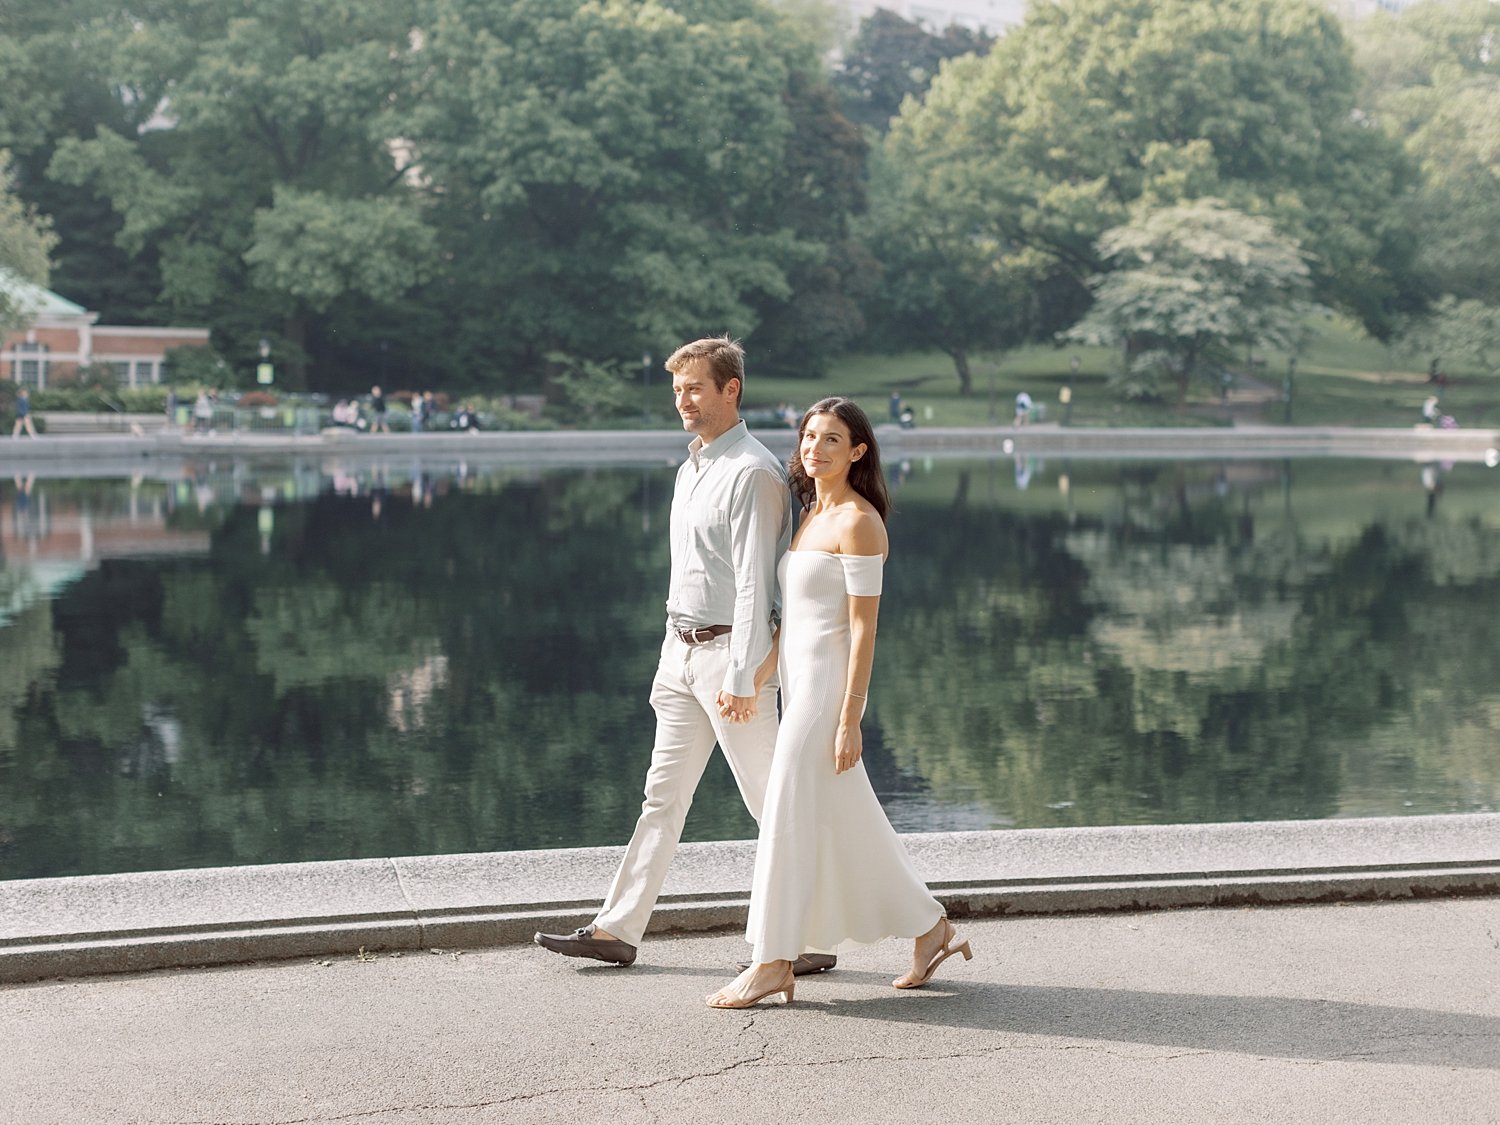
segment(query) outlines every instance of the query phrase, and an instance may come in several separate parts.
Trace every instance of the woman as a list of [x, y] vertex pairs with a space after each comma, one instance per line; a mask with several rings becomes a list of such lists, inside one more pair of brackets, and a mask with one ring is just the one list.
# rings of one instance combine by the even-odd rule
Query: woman
[[899, 839], [886, 818], [863, 767], [860, 728], [872, 667], [883, 562], [889, 548], [884, 522], [890, 507], [872, 429], [866, 414], [850, 400], [834, 397], [815, 403], [803, 417], [790, 469], [792, 489], [804, 506], [803, 520], [779, 569], [784, 619], [774, 650], [756, 679], [762, 684], [779, 659], [783, 712], [761, 824], [747, 933], [754, 950], [750, 966], [731, 984], [706, 998], [710, 1007], [745, 1008], [777, 993], [792, 1001], [795, 981], [791, 961], [806, 949], [823, 953], [892, 936], [915, 938], [912, 969], [892, 983], [898, 988], [918, 988], [953, 953], [973, 954], [917, 875]]

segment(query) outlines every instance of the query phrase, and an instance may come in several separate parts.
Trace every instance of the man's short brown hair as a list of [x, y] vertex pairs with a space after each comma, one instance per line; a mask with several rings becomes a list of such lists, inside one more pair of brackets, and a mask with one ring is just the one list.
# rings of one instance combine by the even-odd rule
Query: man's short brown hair
[[735, 402], [737, 408], [742, 397], [744, 381], [744, 350], [738, 342], [726, 336], [703, 338], [681, 346], [665, 362], [665, 369], [674, 375], [678, 373], [690, 362], [696, 359], [704, 359], [718, 390], [722, 392], [730, 379], [739, 379], [740, 387]]

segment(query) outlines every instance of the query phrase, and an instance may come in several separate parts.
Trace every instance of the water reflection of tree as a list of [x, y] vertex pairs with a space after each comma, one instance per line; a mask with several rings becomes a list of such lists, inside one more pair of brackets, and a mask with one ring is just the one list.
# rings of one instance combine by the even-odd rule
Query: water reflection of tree
[[[0, 636], [0, 877], [279, 859], [618, 843], [634, 820], [652, 729], [646, 694], [662, 620], [670, 469], [517, 475], [471, 483], [422, 510], [394, 499], [372, 523], [367, 498], [333, 496], [277, 508], [271, 552], [262, 556], [255, 506], [209, 510], [213, 558], [103, 563], [54, 602], [32, 602]], [[1072, 469], [1071, 513], [1046, 507], [1037, 481], [1023, 494], [963, 485], [966, 469], [946, 466], [908, 482], [895, 520], [870, 718], [872, 773], [886, 792], [926, 788], [933, 799], [990, 807], [996, 823], [1039, 825], [1312, 816], [1391, 810], [1391, 793], [1410, 792], [1419, 807], [1493, 807], [1500, 792], [1500, 650], [1485, 625], [1500, 608], [1500, 533], [1489, 520], [1457, 517], [1467, 503], [1461, 473], [1432, 521], [1414, 504], [1372, 505], [1338, 473], [1299, 466], [1295, 504], [1274, 470], [1230, 467], [1226, 489], [1215, 466]], [[691, 839], [754, 834], [725, 770], [713, 769], [688, 822]], [[172, 519], [204, 522], [191, 504]]]
[[[1463, 808], [1494, 801], [1500, 790], [1500, 763], [1468, 760], [1457, 772], [1449, 755], [1494, 739], [1497, 704], [1494, 646], [1447, 611], [1451, 601], [1483, 614], [1500, 600], [1500, 534], [1479, 523], [1374, 522], [1362, 538], [1333, 546], [1288, 519], [1255, 519], [1244, 490], [1205, 487], [1187, 472], [1144, 467], [1127, 476], [1103, 514], [1076, 522], [980, 508], [957, 520], [934, 508], [904, 510], [883, 615], [876, 716], [901, 765], [956, 801], [980, 792], [998, 813], [1024, 825], [1326, 816], [1344, 812], [1344, 787], [1353, 780], [1359, 804], [1383, 786], [1388, 812], [1391, 792], [1415, 784], [1426, 798]], [[1425, 698], [1441, 699], [1448, 718], [1415, 731], [1407, 715]]]
[[[648, 690], [666, 580], [665, 510], [643, 531], [638, 476], [605, 473], [549, 475], [415, 513], [393, 504], [374, 525], [363, 502], [329, 496], [278, 512], [275, 551], [261, 556], [254, 509], [235, 508], [213, 538], [213, 565], [105, 563], [55, 605], [60, 655], [55, 684], [9, 656], [21, 635], [6, 630], [7, 663], [30, 689], [7, 695], [20, 728], [0, 766], [0, 822], [23, 826], [28, 841], [0, 854], [5, 876], [169, 866], [187, 854], [206, 862], [259, 862], [316, 855], [363, 855], [614, 842], [629, 831], [649, 748]], [[753, 829], [725, 777], [714, 776], [693, 822], [699, 835], [744, 835]], [[393, 718], [419, 683], [425, 698], [420, 721]], [[164, 729], [180, 738], [171, 761], [161, 749]], [[654, 488], [660, 507], [670, 490]]]

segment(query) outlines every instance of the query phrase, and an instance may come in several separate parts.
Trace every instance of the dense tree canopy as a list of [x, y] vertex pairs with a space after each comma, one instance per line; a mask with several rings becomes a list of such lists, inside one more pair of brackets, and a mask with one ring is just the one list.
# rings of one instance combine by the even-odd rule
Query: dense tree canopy
[[[987, 55], [946, 65], [921, 105], [909, 101], [885, 143], [896, 176], [889, 190], [957, 237], [991, 244], [1010, 260], [1025, 252], [1054, 287], [1035, 327], [1055, 332], [1073, 322], [1087, 298], [1081, 287], [1100, 265], [1093, 248], [1103, 231], [1124, 221], [1131, 205], [1213, 195], [1246, 212], [1266, 214], [1308, 253], [1317, 297], [1357, 316], [1376, 334], [1388, 334], [1395, 314], [1418, 305], [1424, 294], [1410, 264], [1414, 248], [1401, 214], [1413, 173], [1390, 138], [1354, 118], [1357, 75], [1336, 21], [1312, 0], [1238, 0], [1210, 6], [1186, 0], [1073, 0], [1033, 4], [1025, 24], [1004, 37]], [[934, 304], [959, 302], [969, 281], [959, 275], [935, 292]], [[910, 243], [900, 225], [883, 230], [884, 238]], [[994, 333], [982, 322], [971, 329], [976, 344]]]
[[350, 389], [390, 370], [397, 383], [534, 390], [562, 368], [548, 356], [607, 366], [663, 354], [687, 335], [727, 331], [744, 336], [760, 369], [811, 374], [855, 344], [945, 349], [967, 388], [973, 357], [1058, 333], [1087, 311], [1099, 237], [1142, 209], [1210, 196], [1271, 222], [1305, 254], [1314, 296], [1383, 336], [1439, 293], [1493, 307], [1499, 222], [1494, 157], [1494, 4], [1471, 0], [1357, 25], [1363, 78], [1338, 24], [1316, 0], [1044, 0], [995, 44], [959, 28], [933, 33], [880, 11], [829, 62], [830, 10], [818, 0], [515, 0], [163, 0], [123, 5], [114, 0], [12, 0], [0, 10], [0, 146], [14, 153], [18, 195], [53, 222], [56, 287], [118, 323], [171, 319], [212, 325], [217, 346], [247, 371], [259, 337], [321, 389]]
[[1492, 371], [1500, 367], [1500, 186], [1500, 7], [1485, 0], [1430, 1], [1408, 9], [1399, 20], [1380, 13], [1357, 25], [1354, 40], [1365, 78], [1362, 103], [1369, 116], [1400, 141], [1424, 174], [1405, 217], [1417, 240], [1419, 266], [1446, 298], [1411, 329], [1409, 341], [1435, 357]]
[[233, 0], [165, 0], [123, 27], [93, 27], [93, 43], [103, 53], [124, 105], [135, 110], [124, 129], [101, 123], [91, 134], [63, 140], [51, 162], [51, 175], [69, 184], [92, 186], [110, 201], [124, 222], [115, 241], [132, 255], [154, 246], [159, 257], [162, 303], [175, 317], [214, 321], [230, 348], [242, 351], [275, 325], [282, 329], [278, 355], [298, 371], [315, 341], [312, 318], [337, 301], [389, 303], [411, 288], [431, 265], [432, 239], [407, 182], [392, 169], [393, 111], [407, 100], [415, 70], [411, 36], [416, 10], [408, 0], [271, 0], [248, 7]]
[[432, 0], [424, 6], [424, 94], [402, 126], [429, 185], [451, 263], [424, 293], [426, 303], [459, 317], [457, 338], [523, 369], [556, 351], [601, 357], [665, 352], [683, 339], [713, 331], [750, 335], [769, 310], [798, 296], [798, 278], [817, 288], [816, 270], [842, 240], [842, 223], [857, 199], [861, 142], [839, 118], [819, 81], [811, 48], [771, 11], [751, 0], [722, 3], [575, 3], [570, 0], [530, 0], [502, 6], [468, 0]]

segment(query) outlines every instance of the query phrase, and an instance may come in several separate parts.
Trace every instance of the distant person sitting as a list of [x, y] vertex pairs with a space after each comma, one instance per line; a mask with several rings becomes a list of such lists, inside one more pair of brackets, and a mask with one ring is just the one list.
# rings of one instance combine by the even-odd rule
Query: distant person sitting
[[1019, 426], [1025, 425], [1029, 421], [1034, 404], [1030, 395], [1024, 389], [1015, 396], [1015, 408], [1014, 425]]
[[455, 414], [450, 424], [451, 428], [459, 431], [476, 432], [480, 429], [477, 415], [469, 403], [463, 403]]
[[356, 404], [350, 400], [340, 399], [332, 409], [332, 419], [333, 425], [354, 429], [358, 429], [359, 413]]

